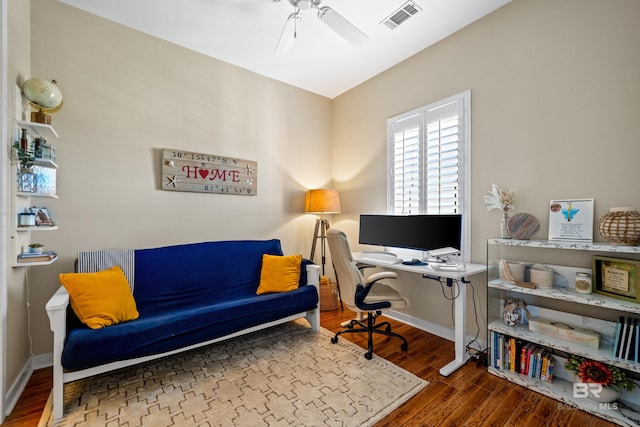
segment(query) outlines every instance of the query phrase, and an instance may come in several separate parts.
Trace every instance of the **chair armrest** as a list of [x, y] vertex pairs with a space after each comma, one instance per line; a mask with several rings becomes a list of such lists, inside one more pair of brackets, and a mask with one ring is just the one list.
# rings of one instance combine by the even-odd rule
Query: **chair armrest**
[[367, 285], [370, 285], [380, 280], [385, 279], [396, 279], [397, 277], [397, 273], [393, 272], [384, 271], [382, 272], [375, 273], [370, 276], [367, 277], [366, 282]]
[[53, 412], [54, 419], [62, 418], [63, 412], [64, 378], [64, 371], [61, 363], [64, 344], [66, 337], [66, 321], [67, 307], [69, 303], [69, 295], [66, 289], [61, 286], [48, 301], [46, 305], [46, 309], [50, 322], [50, 328], [53, 333], [53, 388], [52, 392]]
[[319, 289], [319, 284], [321, 269], [320, 265], [310, 264], [306, 266], [307, 278], [307, 285], [311, 285], [315, 286], [318, 291]]
[[372, 287], [373, 283], [364, 286], [360, 284], [356, 285], [355, 303], [357, 307], [363, 310], [371, 311], [380, 310], [391, 307], [391, 303], [387, 301], [383, 301], [371, 303], [366, 303], [365, 300], [370, 291]]
[[66, 317], [66, 311], [69, 301], [69, 295], [66, 289], [61, 286], [48, 301], [46, 305], [46, 309], [50, 322], [50, 329], [53, 331], [60, 330], [59, 326], [63, 325], [62, 331], [67, 328], [64, 321]]

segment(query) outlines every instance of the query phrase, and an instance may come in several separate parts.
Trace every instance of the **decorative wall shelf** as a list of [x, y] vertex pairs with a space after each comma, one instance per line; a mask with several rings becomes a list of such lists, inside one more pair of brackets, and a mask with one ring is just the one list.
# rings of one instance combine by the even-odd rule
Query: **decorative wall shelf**
[[40, 193], [28, 192], [15, 192], [16, 196], [23, 197], [29, 197], [48, 198], [52, 198], [56, 199], [59, 197], [55, 194]]
[[58, 227], [56, 226], [46, 226], [42, 225], [40, 226], [24, 226], [16, 227], [16, 231], [20, 232], [35, 231], [53, 231], [58, 229]]
[[30, 134], [40, 136], [45, 138], [58, 138], [58, 135], [52, 126], [50, 125], [34, 122], [23, 121], [19, 120], [15, 120], [15, 123], [21, 128], [27, 129]]
[[56, 257], [48, 261], [35, 262], [23, 263], [18, 263], [14, 261], [13, 265], [11, 266], [15, 268], [20, 267], [24, 267], [39, 266], [50, 265], [57, 261], [58, 260], [58, 256], [56, 256]]
[[[36, 193], [38, 192], [23, 192], [17, 191], [17, 183], [13, 185], [12, 210], [16, 214], [12, 215], [12, 229], [16, 232], [11, 236], [12, 247], [10, 264], [14, 267], [25, 267], [49, 265], [59, 260], [57, 256], [51, 260], [35, 262], [17, 262], [17, 254], [31, 242], [31, 232], [52, 231], [57, 230], [58, 226], [18, 226], [18, 212], [24, 212], [33, 206], [32, 198], [44, 198], [57, 199], [56, 190], [55, 171], [51, 171], [54, 179], [48, 182], [42, 189], [49, 192]], [[21, 129], [26, 129], [28, 134], [32, 137], [41, 137], [47, 139], [58, 139], [58, 134], [51, 125], [34, 122], [15, 120], [15, 125]], [[33, 169], [58, 169], [58, 165], [54, 162], [52, 155], [52, 159], [40, 158], [34, 159], [31, 163], [36, 167]]]

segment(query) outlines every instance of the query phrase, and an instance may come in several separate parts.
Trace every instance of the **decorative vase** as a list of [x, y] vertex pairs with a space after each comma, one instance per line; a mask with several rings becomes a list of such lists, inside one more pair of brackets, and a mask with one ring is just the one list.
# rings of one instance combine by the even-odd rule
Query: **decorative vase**
[[19, 192], [36, 192], [36, 176], [31, 169], [22, 168], [18, 174], [18, 182], [17, 186]]
[[609, 213], [600, 218], [597, 224], [597, 228], [600, 234], [608, 241], [614, 244], [627, 245], [635, 245], [640, 244], [640, 213], [634, 209], [629, 207], [615, 207], [610, 209]]
[[502, 315], [503, 321], [506, 326], [514, 327], [520, 324], [528, 323], [527, 318], [528, 311], [526, 307], [526, 302], [521, 298], [514, 299], [512, 298], [505, 298], [503, 310]]
[[607, 387], [603, 387], [600, 392], [598, 397], [596, 397], [593, 392], [589, 392], [589, 399], [601, 403], [611, 403], [618, 399], [621, 395], [621, 393], [613, 389]]
[[43, 253], [43, 247], [41, 246], [37, 247], [30, 247], [29, 250], [30, 253], [34, 253], [38, 254]]
[[512, 237], [507, 227], [509, 219], [508, 212], [507, 210], [504, 210], [502, 216], [500, 220], [500, 230], [501, 238], [507, 239], [511, 239]]

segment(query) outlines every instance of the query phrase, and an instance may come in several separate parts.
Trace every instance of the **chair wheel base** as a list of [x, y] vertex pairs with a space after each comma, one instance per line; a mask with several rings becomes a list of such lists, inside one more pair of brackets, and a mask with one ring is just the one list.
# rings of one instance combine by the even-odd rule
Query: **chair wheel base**
[[333, 337], [332, 339], [331, 337], [331, 342], [332, 344], [336, 344], [338, 342], [338, 338], [337, 337]]
[[373, 355], [372, 354], [371, 352], [366, 352], [368, 353], [364, 353], [366, 354], [364, 355], [367, 360], [371, 360]]
[[408, 345], [407, 343], [403, 343], [401, 346], [401, 350], [403, 351], [407, 351], [408, 349]]

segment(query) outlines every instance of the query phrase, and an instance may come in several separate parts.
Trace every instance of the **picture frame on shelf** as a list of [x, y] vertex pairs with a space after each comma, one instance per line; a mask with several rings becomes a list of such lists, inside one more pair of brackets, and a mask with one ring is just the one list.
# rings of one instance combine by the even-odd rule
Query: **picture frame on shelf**
[[30, 209], [31, 213], [35, 214], [35, 218], [36, 226], [55, 226], [55, 223], [52, 218], [47, 208], [45, 207], [32, 207]]
[[549, 234], [548, 239], [552, 241], [568, 241], [593, 242], [594, 206], [594, 199], [557, 199], [550, 201], [549, 208]]
[[640, 261], [636, 260], [597, 256], [593, 256], [593, 292], [599, 294], [604, 295], [623, 300], [640, 303], [640, 285], [639, 281], [640, 267]]

